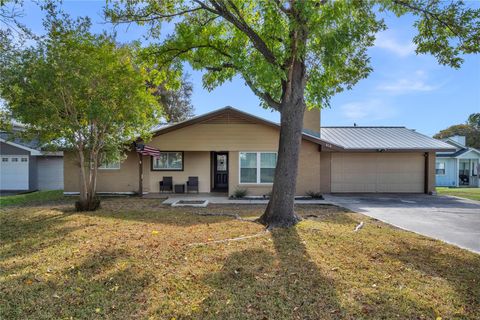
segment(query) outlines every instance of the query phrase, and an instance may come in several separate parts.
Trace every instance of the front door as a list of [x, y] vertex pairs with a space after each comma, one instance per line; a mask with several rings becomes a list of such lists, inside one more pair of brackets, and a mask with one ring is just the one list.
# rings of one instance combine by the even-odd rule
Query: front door
[[214, 152], [213, 155], [213, 169], [214, 167], [213, 181], [214, 191], [228, 191], [228, 153], [224, 152]]

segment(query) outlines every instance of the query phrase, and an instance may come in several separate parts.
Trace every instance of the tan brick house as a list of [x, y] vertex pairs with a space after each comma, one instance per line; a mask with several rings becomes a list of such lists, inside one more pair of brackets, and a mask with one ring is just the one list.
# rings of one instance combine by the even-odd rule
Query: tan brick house
[[[173, 177], [173, 184], [184, 184], [190, 176], [198, 177], [200, 193], [223, 192], [231, 194], [237, 189], [247, 189], [250, 195], [263, 195], [271, 191], [279, 137], [279, 125], [231, 107], [226, 107], [182, 122], [162, 127], [154, 131], [153, 139], [146, 144], [161, 151], [160, 158], [143, 157], [143, 193], [156, 193], [160, 191], [159, 182], [166, 176]], [[302, 196], [309, 191], [326, 193], [349, 192], [388, 192], [431, 193], [435, 187], [435, 152], [451, 150], [450, 145], [403, 127], [320, 127], [320, 111], [307, 111], [304, 120], [304, 129], [300, 155], [297, 194]], [[108, 193], [134, 193], [139, 191], [139, 157], [135, 151], [131, 151], [122, 163], [100, 166], [97, 191]], [[64, 158], [64, 184], [66, 193], [77, 193], [79, 188], [78, 164], [74, 154], [66, 152]]]

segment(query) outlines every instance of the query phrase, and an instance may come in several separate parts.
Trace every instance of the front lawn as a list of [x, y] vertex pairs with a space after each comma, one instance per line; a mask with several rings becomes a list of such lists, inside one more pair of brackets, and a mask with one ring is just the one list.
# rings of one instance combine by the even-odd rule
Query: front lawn
[[31, 204], [40, 203], [47, 201], [58, 200], [64, 199], [63, 190], [51, 190], [49, 191], [38, 191], [29, 193], [7, 196], [0, 196], [0, 207], [6, 206]]
[[[0, 319], [269, 319], [437, 319], [477, 319], [480, 312], [480, 256], [444, 243], [394, 228], [359, 214], [346, 212], [335, 207], [308, 206], [298, 207], [298, 212], [308, 218], [291, 229], [265, 232], [261, 225], [226, 215], [237, 215], [243, 218], [259, 216], [263, 206], [210, 206], [206, 208], [174, 208], [163, 206], [155, 199], [118, 198], [104, 200], [100, 211], [89, 213], [76, 213], [71, 210], [72, 203], [55, 203], [36, 206], [3, 208], [0, 212], [0, 286], [1, 298]], [[365, 226], [357, 232], [352, 231], [361, 220]], [[219, 241], [238, 237], [246, 237], [236, 241]]]
[[436, 189], [438, 194], [441, 195], [448, 195], [461, 197], [469, 199], [474, 200], [480, 201], [480, 188], [455, 188], [441, 187], [437, 187]]

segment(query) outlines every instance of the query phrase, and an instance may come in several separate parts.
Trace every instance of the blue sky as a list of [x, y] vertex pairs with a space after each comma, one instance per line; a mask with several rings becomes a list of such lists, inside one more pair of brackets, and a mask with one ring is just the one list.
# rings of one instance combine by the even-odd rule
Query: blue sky
[[[322, 126], [349, 125], [400, 125], [415, 129], [430, 136], [451, 125], [465, 122], [469, 114], [480, 111], [480, 55], [465, 56], [465, 62], [460, 70], [438, 65], [433, 57], [425, 55], [418, 56], [414, 53], [415, 48], [411, 40], [415, 33], [412, 17], [397, 18], [391, 13], [385, 17], [389, 29], [378, 35], [376, 46], [370, 49], [371, 63], [374, 70], [368, 78], [358, 83], [353, 90], [343, 92], [334, 97], [331, 103], [331, 108], [322, 110]], [[210, 92], [202, 88], [202, 73], [185, 66], [187, 71], [191, 76], [190, 80], [194, 83], [193, 104], [197, 115], [228, 105], [238, 108], [273, 121], [279, 121], [278, 113], [262, 109], [259, 105], [259, 100], [244, 83], [240, 77]], [[64, 1], [62, 8], [73, 16], [90, 16], [94, 25], [93, 30], [97, 32], [114, 28], [103, 20], [102, 9], [105, 1], [87, 1]], [[26, 3], [24, 21], [35, 33], [42, 33], [42, 13], [35, 4]], [[139, 39], [145, 34], [145, 30], [134, 25], [116, 27], [119, 42], [127, 42]], [[478, 3], [466, 1], [468, 4], [478, 6]]]

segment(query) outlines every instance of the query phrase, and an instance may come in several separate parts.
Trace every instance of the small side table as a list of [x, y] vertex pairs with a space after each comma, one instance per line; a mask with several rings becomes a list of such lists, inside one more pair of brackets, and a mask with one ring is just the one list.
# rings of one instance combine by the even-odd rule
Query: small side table
[[185, 184], [176, 184], [175, 183], [174, 188], [175, 193], [185, 193]]

